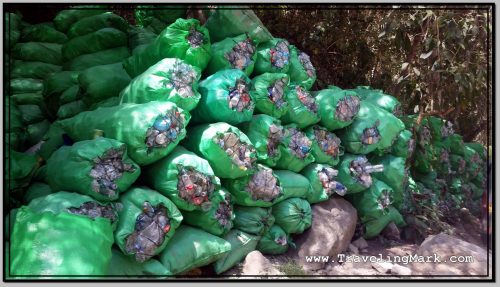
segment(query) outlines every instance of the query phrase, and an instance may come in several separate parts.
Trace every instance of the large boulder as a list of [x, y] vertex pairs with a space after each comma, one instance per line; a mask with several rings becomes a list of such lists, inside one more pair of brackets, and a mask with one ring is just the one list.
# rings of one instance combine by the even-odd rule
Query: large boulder
[[[433, 261], [436, 254], [441, 262], [424, 263], [412, 262], [413, 275], [488, 275], [488, 254], [486, 250], [480, 247], [444, 233], [438, 234], [427, 237], [417, 250], [415, 254], [422, 256], [431, 256]], [[458, 261], [465, 260], [467, 256], [472, 256], [472, 262], [451, 262], [451, 260]]]
[[354, 234], [357, 220], [357, 213], [355, 208], [347, 201], [340, 197], [333, 197], [328, 200], [312, 206], [312, 227], [299, 236], [295, 238], [296, 249], [290, 248], [291, 255], [295, 258], [297, 263], [302, 266], [305, 271], [313, 271], [321, 269], [325, 267], [326, 262], [307, 262], [306, 256], [330, 256], [328, 261], [337, 260], [337, 255], [347, 250]]
[[261, 252], [257, 251], [251, 251], [246, 257], [242, 267], [242, 271], [241, 275], [248, 275], [257, 277], [261, 275], [268, 276], [282, 276], [283, 274], [276, 269], [268, 259], [263, 256]]

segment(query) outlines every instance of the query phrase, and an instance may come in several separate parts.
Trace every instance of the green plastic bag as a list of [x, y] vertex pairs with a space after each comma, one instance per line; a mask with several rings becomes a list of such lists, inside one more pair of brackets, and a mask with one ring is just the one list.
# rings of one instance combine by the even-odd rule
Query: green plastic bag
[[[118, 220], [118, 214], [116, 210], [118, 208], [114, 203], [102, 204], [100, 202], [96, 202], [92, 197], [76, 193], [61, 191], [44, 196], [41, 196], [34, 199], [27, 206], [34, 212], [38, 213], [47, 212], [51, 212], [55, 214], [64, 213], [64, 212], [81, 216], [87, 217], [91, 219], [99, 218], [103, 218], [109, 221], [114, 228], [116, 228], [116, 224]], [[85, 203], [97, 203], [98, 206], [109, 208], [106, 214], [82, 213], [77, 209], [86, 208]]]
[[[207, 160], [214, 171], [215, 175], [221, 178], [227, 178], [232, 179], [242, 177], [253, 173], [256, 165], [256, 151], [253, 145], [246, 135], [237, 128], [228, 124], [220, 122], [218, 123], [195, 126], [189, 130], [187, 138], [183, 143], [185, 147]], [[243, 160], [237, 155], [233, 158], [226, 153], [226, 151], [220, 144], [225, 143], [224, 139], [225, 135], [234, 135], [237, 139], [237, 143], [241, 147], [245, 147], [246, 151]], [[222, 146], [226, 147], [226, 143]]]
[[54, 151], [61, 147], [64, 143], [63, 136], [65, 132], [59, 124], [58, 122], [53, 122], [50, 126], [48, 130], [42, 138], [43, 142], [38, 153], [44, 160], [48, 160]]
[[450, 159], [451, 170], [458, 176], [464, 175], [466, 172], [466, 162], [462, 156], [454, 154], [451, 154], [449, 159]]
[[57, 275], [65, 275], [69, 276], [80, 275], [86, 276], [105, 275], [111, 258], [111, 247], [113, 243], [113, 232], [109, 220], [102, 218], [91, 219], [86, 217], [65, 213], [54, 214], [50, 212], [35, 213], [26, 207], [21, 207], [18, 211], [11, 242], [10, 253], [10, 275], [27, 275], [44, 276]]
[[47, 63], [39, 62], [34, 62], [18, 61], [14, 61], [10, 76], [13, 78], [25, 78], [44, 79], [48, 76], [53, 73], [59, 72], [62, 68], [60, 66]]
[[298, 198], [291, 198], [283, 201], [277, 204], [272, 207], [272, 213], [275, 218], [275, 222], [288, 234], [298, 234], [302, 233], [311, 226], [312, 222], [312, 213], [310, 204], [306, 200]]
[[471, 186], [472, 192], [471, 198], [474, 200], [479, 200], [482, 196], [485, 191], [483, 188], [473, 183], [469, 183], [470, 188]]
[[364, 238], [369, 239], [375, 237], [380, 234], [383, 230], [390, 222], [394, 222], [398, 227], [404, 227], [406, 224], [402, 216], [398, 211], [398, 210], [391, 206], [388, 207], [388, 212], [377, 219], [369, 221], [365, 223], [365, 227]]
[[131, 51], [132, 51], [136, 48], [143, 45], [148, 45], [152, 43], [155, 39], [157, 36], [157, 34], [153, 32], [148, 29], [134, 26], [130, 25], [128, 32], [129, 37], [128, 38], [128, 46]]
[[219, 71], [229, 69], [238, 69], [245, 73], [248, 77], [253, 73], [256, 57], [256, 44], [246, 33], [232, 38], [227, 38], [211, 45], [211, 52], [212, 56], [206, 68], [205, 73], [208, 74], [213, 74]]
[[255, 100], [249, 92], [251, 80], [242, 71], [235, 69], [229, 69], [220, 71], [208, 77], [199, 84], [198, 90], [201, 95], [200, 103], [196, 107], [191, 113], [193, 117], [194, 123], [201, 123], [224, 122], [234, 125], [251, 120], [255, 105]]
[[128, 48], [125, 45], [120, 47], [99, 51], [91, 54], [87, 54], [79, 56], [63, 64], [63, 70], [76, 71], [81, 71], [95, 66], [111, 64], [120, 62], [129, 57], [130, 55]]
[[181, 108], [187, 111], [194, 109], [200, 100], [201, 96], [198, 90], [198, 81], [201, 75], [201, 71], [196, 67], [192, 66], [181, 60], [174, 58], [167, 58], [160, 61], [149, 68], [143, 73], [136, 77], [121, 91], [120, 95], [121, 103], [146, 103], [152, 101], [165, 101], [172, 102]]
[[274, 170], [274, 174], [275, 174], [280, 184], [282, 191], [282, 195], [275, 203], [282, 201], [289, 198], [307, 198], [312, 191], [311, 187], [310, 182], [306, 177], [301, 174], [296, 173], [288, 170]]
[[75, 101], [61, 105], [58, 110], [56, 115], [58, 119], [65, 119], [70, 118], [88, 109], [88, 106], [81, 100], [77, 100]]
[[14, 94], [10, 97], [12, 101], [18, 105], [39, 105], [41, 104], [43, 100], [43, 96], [41, 92], [36, 92], [34, 93], [30, 93]]
[[[71, 138], [77, 141], [94, 138], [95, 130], [101, 130], [104, 137], [115, 139], [126, 144], [129, 157], [139, 165], [145, 165], [150, 164], [168, 155], [174, 148], [186, 135], [185, 128], [190, 119], [190, 115], [172, 103], [164, 102], [152, 102], [144, 104], [124, 104], [117, 106], [99, 108], [93, 111], [83, 112], [72, 118], [60, 121], [61, 125]], [[166, 141], [162, 144], [149, 144], [148, 130], [158, 131], [159, 129], [164, 130], [164, 124], [166, 119], [175, 119], [179, 119], [176, 128], [171, 127], [168, 131], [172, 137], [177, 133], [175, 138], [167, 143]]]
[[412, 167], [417, 171], [423, 173], [427, 173], [432, 171], [433, 169], [431, 163], [434, 159], [434, 155], [432, 149], [430, 145], [429, 145], [424, 148], [418, 147], [417, 147], [415, 151], [414, 160]]
[[134, 12], [136, 23], [141, 26], [146, 26], [150, 25], [153, 18], [164, 23], [167, 25], [174, 22], [179, 18], [185, 18], [187, 10], [185, 5], [138, 5]]
[[290, 45], [287, 40], [279, 38], [273, 38], [273, 39], [263, 43], [259, 44], [257, 48], [257, 55], [254, 70], [254, 75], [259, 75], [265, 73], [287, 73], [289, 69], [290, 63]]
[[358, 193], [350, 195], [347, 197], [355, 207], [357, 211], [362, 223], [368, 222], [372, 220], [375, 220], [387, 214], [389, 210], [389, 206], [392, 206], [394, 193], [391, 187], [380, 180], [374, 179], [372, 185], [368, 189], [363, 192]]
[[[472, 142], [464, 144], [468, 147], [476, 151], [476, 152], [479, 156], [479, 157], [485, 161], [488, 159], [488, 155], [487, 150], [481, 143], [473, 142]], [[451, 151], [454, 153], [456, 153], [452, 147]], [[454, 136], [449, 136], [452, 137]], [[465, 153], [465, 150], [464, 151]]]
[[284, 132], [283, 145], [280, 146], [281, 151], [281, 155], [274, 168], [281, 169], [287, 169], [294, 172], [299, 172], [310, 163], [314, 162], [315, 158], [312, 154], [311, 150], [313, 143], [308, 137], [293, 124], [284, 126]]
[[5, 43], [8, 43], [8, 47], [11, 48], [17, 43], [20, 37], [21, 32], [20, 29], [20, 24], [21, 20], [20, 16], [14, 13], [6, 13], [4, 17], [4, 27], [6, 27], [5, 32], [6, 30], [5, 37]]
[[50, 123], [48, 120], [44, 120], [39, 122], [29, 125], [26, 130], [26, 140], [27, 144], [31, 146], [36, 144], [40, 142], [40, 141], [49, 129], [50, 127]]
[[274, 223], [275, 219], [272, 214], [271, 208], [254, 207], [239, 206], [235, 206], [234, 210], [235, 216], [234, 223], [234, 227], [237, 229], [250, 234], [261, 236], [268, 232], [270, 228]]
[[143, 254], [139, 253], [129, 253], [126, 248], [126, 243], [128, 239], [134, 232], [138, 216], [143, 213], [143, 206], [146, 201], [153, 207], [156, 208], [161, 205], [167, 209], [167, 216], [169, 220], [169, 230], [165, 233], [163, 241], [154, 251], [154, 254], [144, 254], [148, 257], [151, 257], [160, 253], [163, 251], [179, 226], [183, 218], [176, 206], [168, 199], [156, 191], [143, 187], [133, 187], [121, 196], [120, 196], [119, 202], [124, 206], [119, 212], [119, 220], [117, 229], [114, 234], [115, 242], [123, 253], [130, 256], [134, 256], [137, 261], [142, 262], [136, 257]]
[[[179, 209], [188, 211], [201, 210], [205, 205], [210, 204], [213, 196], [220, 187], [220, 180], [215, 176], [213, 171], [209, 164], [206, 160], [178, 145], [169, 155], [144, 168], [142, 178], [145, 183], [153, 188], [173, 201]], [[185, 186], [182, 179], [185, 176], [191, 184], [191, 186]], [[203, 184], [199, 181], [194, 182], [197, 176], [201, 176]], [[193, 178], [190, 175], [193, 171], [196, 175], [192, 174]]]
[[32, 93], [39, 92], [43, 90], [43, 80], [38, 79], [26, 78], [19, 78], [15, 79], [11, 79], [10, 82], [10, 94]]
[[103, 28], [114, 28], [126, 32], [128, 28], [128, 25], [125, 19], [111, 12], [107, 12], [100, 14], [91, 16], [83, 18], [72, 24], [67, 34], [69, 39], [72, 39], [76, 37], [86, 35], [93, 32], [97, 31]]
[[381, 167], [370, 164], [367, 159], [364, 155], [355, 155], [346, 153], [342, 156], [338, 165], [338, 179], [347, 189], [348, 194], [361, 192], [367, 189], [372, 185], [373, 179], [370, 173], [380, 172]]
[[224, 236], [224, 240], [230, 243], [231, 247], [230, 251], [221, 258], [214, 263], [214, 270], [216, 274], [220, 274], [228, 270], [240, 262], [245, 258], [247, 254], [255, 250], [259, 240], [260, 240], [260, 236], [251, 235], [237, 229], [232, 229]]
[[47, 63], [57, 65], [61, 65], [62, 63], [61, 49], [62, 45], [50, 43], [30, 42], [25, 43], [18, 43], [13, 47], [12, 51], [12, 55], [15, 59], [25, 61], [30, 61]]
[[306, 199], [311, 204], [320, 202], [328, 200], [331, 196], [335, 193], [342, 196], [347, 192], [347, 188], [342, 184], [336, 180], [337, 174], [338, 176], [338, 171], [334, 170], [331, 166], [315, 163], [314, 163], [307, 166], [301, 173], [310, 182], [311, 190], [307, 195]]
[[344, 153], [344, 148], [340, 145], [341, 141], [334, 133], [330, 132], [325, 128], [318, 125], [314, 125], [305, 130], [305, 133], [312, 142], [311, 153], [317, 163], [321, 163], [326, 164], [333, 166], [337, 165], [341, 157]]
[[105, 138], [97, 138], [93, 140], [86, 140], [78, 142], [71, 146], [64, 146], [55, 151], [47, 161], [47, 175], [46, 180], [53, 190], [62, 190], [73, 191], [92, 196], [97, 200], [108, 201], [112, 201], [117, 199], [120, 193], [128, 189], [140, 175], [140, 167], [127, 157], [127, 150], [126, 145], [116, 140]]
[[83, 96], [83, 102], [90, 106], [94, 103], [102, 101], [112, 97], [118, 96], [121, 91], [128, 85], [131, 79], [124, 69], [121, 63], [114, 63], [116, 64], [102, 65], [93, 67], [85, 70], [80, 74], [78, 79]]
[[415, 141], [413, 137], [413, 133], [410, 130], [406, 129], [402, 131], [401, 131], [393, 144], [391, 152], [391, 154], [398, 157], [409, 158], [413, 153], [415, 149]]
[[50, 76], [44, 81], [43, 90], [43, 94], [45, 98], [49, 98], [55, 95], [57, 100], [61, 94], [69, 88], [75, 85], [78, 85], [78, 77], [81, 72], [71, 71], [61, 71]]
[[264, 73], [252, 79], [252, 87], [250, 92], [256, 103], [255, 109], [256, 113], [263, 113], [278, 118], [285, 114], [290, 108], [285, 96], [288, 92], [289, 76], [283, 73]]
[[82, 19], [85, 18], [101, 14], [106, 12], [107, 7], [104, 5], [78, 5], [61, 11], [55, 16], [53, 21], [56, 28], [58, 30], [65, 33], [69, 30], [72, 25]]
[[343, 145], [348, 152], [356, 154], [367, 154], [377, 149], [381, 151], [385, 150], [391, 147], [399, 134], [404, 128], [403, 122], [390, 113], [374, 105], [362, 100], [359, 112], [353, 123], [338, 133]]
[[315, 82], [317, 77], [316, 70], [312, 64], [308, 55], [293, 45], [290, 45], [290, 61], [288, 73], [290, 76], [290, 82], [303, 86], [305, 89], [310, 90]]
[[222, 258], [231, 251], [231, 244], [227, 241], [204, 231], [200, 229], [183, 225], [178, 228], [173, 236], [164, 250], [159, 256], [160, 261], [171, 274], [182, 274], [195, 268], [205, 266]]
[[80, 86], [78, 85], [74, 85], [64, 91], [61, 95], [59, 99], [59, 103], [61, 104], [65, 104], [76, 101], [81, 99], [82, 95], [81, 93]]
[[67, 38], [65, 34], [53, 28], [51, 24], [43, 23], [31, 25], [23, 29], [21, 35], [21, 42], [41, 42], [62, 44], [66, 42]]
[[289, 105], [289, 109], [284, 113], [280, 119], [284, 124], [295, 123], [298, 127], [302, 129], [317, 123], [321, 120], [320, 119], [318, 113], [318, 106], [315, 99], [311, 94], [311, 93], [301, 86], [297, 85], [290, 85], [288, 91], [285, 95], [286, 100]]
[[289, 235], [284, 231], [279, 225], [275, 224], [269, 229], [269, 231], [263, 235], [259, 242], [257, 246], [257, 250], [264, 254], [278, 255], [285, 253], [288, 249], [289, 245], [294, 246]]
[[[244, 177], [233, 179], [229, 179], [222, 182], [224, 186], [232, 195], [233, 203], [243, 206], [269, 207], [278, 202], [283, 200], [284, 191], [280, 184], [282, 184], [275, 171], [263, 165], [258, 164], [255, 173]], [[299, 192], [302, 190], [298, 188]], [[296, 191], [293, 188], [292, 191]]]
[[329, 88], [313, 93], [314, 97], [316, 98], [316, 102], [318, 106], [318, 112], [320, 119], [320, 124], [325, 127], [330, 131], [343, 128], [350, 125], [355, 120], [360, 108], [360, 99], [355, 92], [338, 89], [340, 88], [334, 89]]
[[28, 154], [14, 151], [10, 149], [6, 154], [6, 168], [9, 172], [5, 173], [5, 180], [6, 186], [11, 192], [15, 192], [17, 190], [28, 186], [30, 182], [40, 165], [39, 158], [35, 155]]
[[258, 161], [270, 167], [274, 167], [281, 156], [281, 150], [280, 145], [282, 145], [283, 137], [283, 128], [281, 125], [280, 121], [270, 116], [263, 114], [254, 115], [249, 122], [242, 123], [239, 127], [248, 137], [253, 144], [257, 152], [257, 157]]
[[435, 194], [440, 194], [446, 184], [442, 179], [438, 178], [438, 173], [437, 175], [436, 171], [432, 171], [424, 174], [418, 172], [414, 172], [413, 175], [415, 179], [416, 180], [421, 183], [425, 186], [425, 188], [432, 190]]
[[94, 53], [100, 51], [127, 45], [128, 41], [127, 34], [117, 29], [106, 27], [91, 33], [73, 38], [62, 46], [62, 55], [64, 60], [71, 60], [81, 55]]
[[6, 98], [4, 102], [5, 102], [5, 110], [9, 112], [4, 113], [5, 128], [4, 141], [12, 149], [16, 150], [20, 150], [25, 140], [25, 128], [22, 122], [22, 115], [19, 109], [17, 104], [9, 98]]
[[390, 95], [384, 93], [382, 90], [374, 89], [368, 86], [359, 86], [355, 89], [350, 90], [356, 92], [360, 96], [363, 101], [368, 102], [381, 108], [397, 116], [401, 116], [402, 114], [401, 105], [399, 101], [394, 97]]
[[45, 118], [43, 114], [38, 105], [19, 105], [18, 107], [20, 111], [21, 111], [23, 124], [27, 125], [35, 123], [44, 120]]
[[461, 136], [457, 134], [454, 134], [449, 136], [444, 139], [443, 143], [451, 153], [463, 156], [465, 152], [465, 144], [463, 140], [462, 136]]
[[40, 182], [33, 182], [28, 188], [25, 193], [23, 197], [25, 203], [29, 203], [34, 199], [40, 197], [42, 197], [53, 193], [53, 191], [50, 187], [50, 186], [44, 183]]
[[[7, 214], [4, 221], [4, 234], [6, 235], [5, 239], [10, 240], [10, 237], [13, 232], [13, 228], [14, 228], [18, 208], [14, 208], [16, 209], [11, 209]], [[8, 254], [10, 249], [8, 249], [8, 245], [5, 250], [7, 251], [6, 254]], [[10, 262], [7, 260], [3, 262]]]
[[225, 189], [221, 188], [215, 192], [211, 200], [212, 203], [210, 208], [206, 211], [201, 210], [187, 211], [182, 211], [183, 218], [183, 223], [199, 228], [207, 232], [218, 236], [222, 236], [232, 229], [235, 216], [233, 211], [232, 198], [231, 194]]
[[177, 58], [192, 66], [198, 67], [201, 70], [205, 69], [211, 57], [210, 38], [207, 30], [203, 27], [199, 25], [199, 21], [195, 19], [177, 19], [177, 21], [167, 27], [155, 40], [155, 41], [143, 50], [134, 55], [125, 61], [124, 66], [127, 71], [132, 77], [136, 77], [161, 60], [165, 58]]
[[399, 210], [401, 210], [403, 202], [404, 192], [408, 183], [408, 169], [405, 164], [406, 160], [405, 158], [392, 156], [393, 155], [386, 155], [382, 157], [374, 157], [370, 158], [370, 162], [374, 164], [382, 164], [384, 168], [383, 172], [378, 172], [373, 174], [373, 177], [383, 182], [389, 186], [393, 191], [393, 205]]
[[161, 275], [167, 276], [171, 275], [170, 271], [165, 268], [157, 259], [151, 259], [143, 263], [140, 263], [129, 257], [125, 255], [120, 251], [116, 248], [112, 248], [112, 255], [110, 263], [107, 270], [106, 275], [127, 277], [128, 278], [136, 276], [141, 276], [142, 279], [144, 275], [153, 275], [157, 278], [156, 276]]
[[218, 42], [224, 40], [225, 38], [232, 37], [247, 33], [255, 42], [262, 43], [272, 39], [272, 35], [266, 28], [252, 10], [247, 6], [233, 5], [231, 6], [225, 6], [221, 9], [216, 9], [215, 12], [210, 15], [205, 24], [205, 27], [209, 30], [212, 42]]

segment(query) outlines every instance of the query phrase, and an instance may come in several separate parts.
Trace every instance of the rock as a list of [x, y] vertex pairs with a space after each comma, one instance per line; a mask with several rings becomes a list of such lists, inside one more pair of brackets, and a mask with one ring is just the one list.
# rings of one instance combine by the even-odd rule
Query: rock
[[242, 271], [241, 275], [251, 275], [255, 276], [264, 275], [274, 275], [279, 276], [284, 275], [276, 269], [267, 258], [264, 257], [261, 252], [257, 251], [252, 251], [247, 255], [243, 264]]
[[412, 271], [410, 268], [397, 264], [393, 264], [393, 265], [390, 271], [392, 273], [390, 274], [399, 275], [412, 275]]
[[368, 248], [368, 244], [364, 238], [361, 237], [356, 240], [352, 242], [353, 245], [359, 249], [366, 249]]
[[359, 252], [358, 248], [353, 245], [354, 244], [349, 244], [348, 251], [353, 254], [359, 254]]
[[[414, 270], [413, 275], [488, 275], [488, 252], [480, 247], [444, 233], [427, 237], [417, 250], [416, 255], [427, 256], [433, 260], [436, 254], [442, 262], [432, 262], [426, 263], [412, 262], [410, 267]], [[451, 260], [459, 261], [459, 259], [463, 261], [468, 256], [472, 256], [473, 262], [451, 262]]]
[[336, 260], [337, 255], [342, 252], [346, 251], [354, 234], [357, 220], [357, 213], [355, 208], [347, 201], [340, 197], [334, 196], [328, 200], [314, 205], [312, 208], [312, 226], [302, 234], [295, 238], [296, 249], [290, 249], [289, 254], [306, 271], [312, 271], [324, 268], [326, 262], [306, 262], [306, 256], [330, 256], [330, 260]]
[[382, 235], [388, 239], [393, 240], [399, 241], [401, 239], [400, 232], [398, 228], [394, 222], [390, 222], [382, 231]]
[[386, 262], [373, 262], [372, 265], [373, 268], [379, 272], [383, 274], [386, 274], [392, 269], [393, 265], [392, 263]]

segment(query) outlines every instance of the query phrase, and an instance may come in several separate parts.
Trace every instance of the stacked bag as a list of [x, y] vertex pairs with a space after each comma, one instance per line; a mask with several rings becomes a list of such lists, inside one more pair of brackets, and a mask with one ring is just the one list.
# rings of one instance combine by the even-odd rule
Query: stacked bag
[[[398, 102], [394, 97], [368, 87], [345, 90], [335, 86], [312, 92], [317, 74], [308, 56], [284, 39], [273, 37], [251, 10], [210, 9], [205, 26], [194, 19], [183, 19], [187, 10], [140, 6], [136, 11], [138, 26], [131, 26], [102, 5], [60, 11], [54, 20], [54, 26], [67, 40], [61, 43], [59, 69], [47, 74], [39, 92], [51, 125], [32, 154], [10, 150], [10, 193], [20, 198], [8, 215], [10, 242], [10, 275], [111, 275], [129, 277], [148, 275], [163, 277], [182, 275], [195, 268], [211, 264], [218, 275], [240, 263], [253, 249], [268, 254], [281, 254], [294, 247], [293, 239], [312, 226], [312, 205], [335, 196], [345, 196], [356, 207], [367, 238], [377, 236], [391, 221], [400, 226], [406, 225], [400, 213], [405, 210], [408, 187], [415, 183], [409, 175], [413, 145], [414, 131], [402, 121]], [[23, 108], [10, 104], [10, 136], [14, 141], [27, 124], [22, 122]], [[472, 180], [481, 165], [477, 162], [468, 175]], [[470, 150], [468, 156], [476, 162]]]

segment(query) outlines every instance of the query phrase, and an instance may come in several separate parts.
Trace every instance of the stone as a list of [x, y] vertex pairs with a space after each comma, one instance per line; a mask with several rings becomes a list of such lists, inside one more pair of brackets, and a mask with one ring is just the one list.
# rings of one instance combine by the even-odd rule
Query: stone
[[372, 267], [379, 272], [383, 274], [386, 274], [392, 269], [393, 265], [392, 263], [383, 261], [381, 262], [374, 262], [372, 263]]
[[406, 276], [408, 275], [412, 275], [412, 271], [410, 268], [397, 264], [393, 264], [393, 265], [390, 271], [392, 275], [402, 275]]
[[362, 237], [361, 237], [356, 240], [352, 242], [353, 245], [359, 249], [366, 249], [368, 248], [368, 244], [364, 238]]
[[269, 260], [263, 256], [261, 252], [257, 251], [251, 251], [246, 257], [242, 267], [242, 271], [241, 275], [247, 275], [255, 276], [264, 275], [268, 276], [270, 275], [281, 276], [283, 275], [279, 270], [275, 268]]
[[[413, 275], [432, 275], [436, 276], [441, 275], [488, 275], [488, 252], [484, 249], [480, 247], [444, 233], [441, 233], [436, 235], [432, 235], [426, 238], [416, 251], [417, 255], [434, 257], [435, 253], [442, 262], [434, 262], [426, 263], [412, 262], [410, 267], [414, 270]], [[465, 256], [472, 256], [473, 262], [451, 262], [451, 260], [466, 259]], [[451, 256], [457, 256], [452, 259]], [[489, 273], [491, 276], [491, 269]]]
[[359, 252], [358, 248], [353, 245], [354, 244], [349, 244], [348, 251], [353, 254], [359, 254]]
[[381, 232], [384, 237], [388, 239], [397, 241], [401, 240], [400, 232], [398, 228], [394, 222], [390, 222], [383, 230], [382, 232]]
[[289, 255], [306, 271], [314, 271], [324, 268], [326, 262], [306, 262], [306, 256], [330, 256], [330, 258], [337, 258], [337, 255], [347, 250], [354, 234], [357, 220], [357, 213], [355, 208], [346, 200], [338, 196], [334, 196], [328, 200], [312, 206], [312, 226], [302, 234], [295, 237], [296, 249], [290, 248]]

